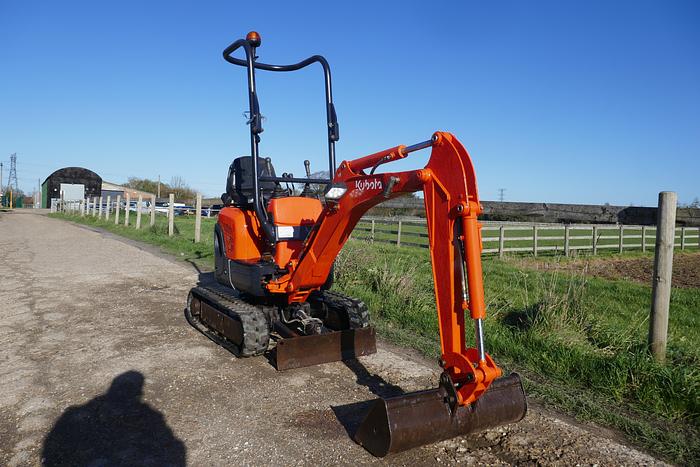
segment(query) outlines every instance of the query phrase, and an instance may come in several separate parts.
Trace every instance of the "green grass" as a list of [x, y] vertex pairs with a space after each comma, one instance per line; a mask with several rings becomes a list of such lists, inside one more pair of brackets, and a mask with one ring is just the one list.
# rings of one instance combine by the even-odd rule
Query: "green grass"
[[[529, 397], [584, 421], [590, 421], [620, 430], [632, 441], [657, 455], [682, 464], [697, 464], [700, 455], [700, 289], [673, 289], [669, 333], [668, 364], [655, 364], [646, 351], [647, 322], [651, 295], [650, 287], [620, 280], [614, 281], [579, 276], [565, 273], [525, 270], [510, 262], [493, 258], [483, 261], [488, 312], [485, 326], [487, 350], [504, 368], [521, 372]], [[432, 358], [440, 354], [430, 261], [427, 250], [350, 240], [337, 260], [335, 288], [362, 299], [369, 305], [373, 322], [381, 336], [396, 343], [417, 349]], [[132, 227], [135, 217], [132, 212], [130, 228], [93, 218], [56, 214], [52, 216], [96, 226], [127, 237], [158, 245], [166, 252], [213, 267], [213, 219], [202, 219], [202, 243], [193, 243], [194, 219], [190, 217], [175, 218], [176, 234], [168, 238], [166, 218], [159, 216], [155, 228], [146, 227], [138, 231]], [[639, 256], [643, 253], [629, 252], [624, 256]]]

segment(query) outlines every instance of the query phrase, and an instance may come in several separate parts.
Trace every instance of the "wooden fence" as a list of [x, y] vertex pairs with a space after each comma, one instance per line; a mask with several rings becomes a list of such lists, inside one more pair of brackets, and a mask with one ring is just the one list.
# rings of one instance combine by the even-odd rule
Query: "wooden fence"
[[[122, 224], [126, 227], [130, 227], [130, 217], [133, 212], [136, 218], [134, 229], [142, 229], [142, 214], [150, 217], [149, 227], [155, 227], [157, 210], [155, 202], [156, 198], [152, 196], [150, 200], [144, 200], [140, 194], [134, 206], [132, 205], [129, 194], [127, 192], [124, 202], [119, 194], [113, 200], [111, 196], [87, 198], [83, 200], [65, 201], [61, 199], [52, 200], [51, 212], [63, 212], [85, 216], [91, 216], [108, 221], [113, 220], [114, 224]], [[198, 244], [201, 240], [202, 197], [199, 193], [196, 198], [194, 242]], [[174, 233], [174, 219], [175, 215], [174, 202], [174, 195], [170, 193], [167, 211], [168, 223], [168, 235], [172, 237]], [[211, 215], [211, 210], [207, 211], [207, 217]]]
[[[597, 224], [581, 225], [483, 222], [482, 235], [483, 253], [502, 256], [507, 253], [529, 253], [535, 256], [542, 254], [561, 254], [568, 256], [582, 252], [597, 254], [602, 250], [612, 250], [618, 252], [634, 250], [645, 251], [655, 249], [656, 228], [652, 226]], [[406, 246], [424, 248], [428, 248], [428, 236], [425, 220], [386, 218], [363, 218], [353, 232], [353, 238], [382, 243], [393, 244], [399, 247]], [[700, 227], [676, 227], [676, 247], [682, 250], [700, 247]]]

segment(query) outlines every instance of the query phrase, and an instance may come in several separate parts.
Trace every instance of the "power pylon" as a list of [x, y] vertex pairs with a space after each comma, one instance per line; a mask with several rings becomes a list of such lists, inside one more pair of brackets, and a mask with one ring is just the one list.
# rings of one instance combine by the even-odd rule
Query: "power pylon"
[[8, 180], [8, 187], [16, 192], [18, 191], [18, 183], [16, 169], [16, 153], [10, 154], [10, 168]]

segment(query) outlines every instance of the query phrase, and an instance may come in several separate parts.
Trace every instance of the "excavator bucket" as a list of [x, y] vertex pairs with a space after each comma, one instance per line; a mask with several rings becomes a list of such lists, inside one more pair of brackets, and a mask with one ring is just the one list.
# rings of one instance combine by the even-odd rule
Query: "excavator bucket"
[[379, 457], [439, 441], [519, 421], [526, 415], [527, 405], [525, 395], [519, 374], [513, 373], [506, 377], [495, 380], [484, 394], [475, 402], [469, 406], [458, 406], [453, 410], [447, 402], [447, 391], [442, 387], [436, 389], [414, 392], [386, 399], [377, 399], [354, 436], [355, 440], [372, 454]]
[[280, 371], [351, 359], [376, 353], [376, 334], [374, 328], [370, 327], [330, 332], [325, 334], [304, 336], [298, 334], [278, 323], [275, 328], [284, 338], [278, 341], [274, 351], [276, 369]]

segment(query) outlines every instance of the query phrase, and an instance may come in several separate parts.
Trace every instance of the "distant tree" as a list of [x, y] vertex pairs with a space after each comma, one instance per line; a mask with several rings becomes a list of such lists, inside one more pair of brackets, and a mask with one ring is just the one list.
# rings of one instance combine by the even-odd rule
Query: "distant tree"
[[168, 187], [170, 192], [174, 193], [176, 199], [183, 200], [193, 200], [196, 196], [196, 191], [189, 187], [182, 176], [175, 176], [171, 178], [171, 182]]
[[[130, 177], [125, 185], [126, 186], [137, 190], [144, 191], [151, 193], [157, 193], [158, 182], [153, 180], [147, 179], [146, 178], [142, 179], [135, 177]], [[163, 185], [161, 183], [161, 188]]]
[[700, 199], [697, 197], [695, 197], [692, 202], [688, 205], [688, 207], [693, 208], [700, 208]]

